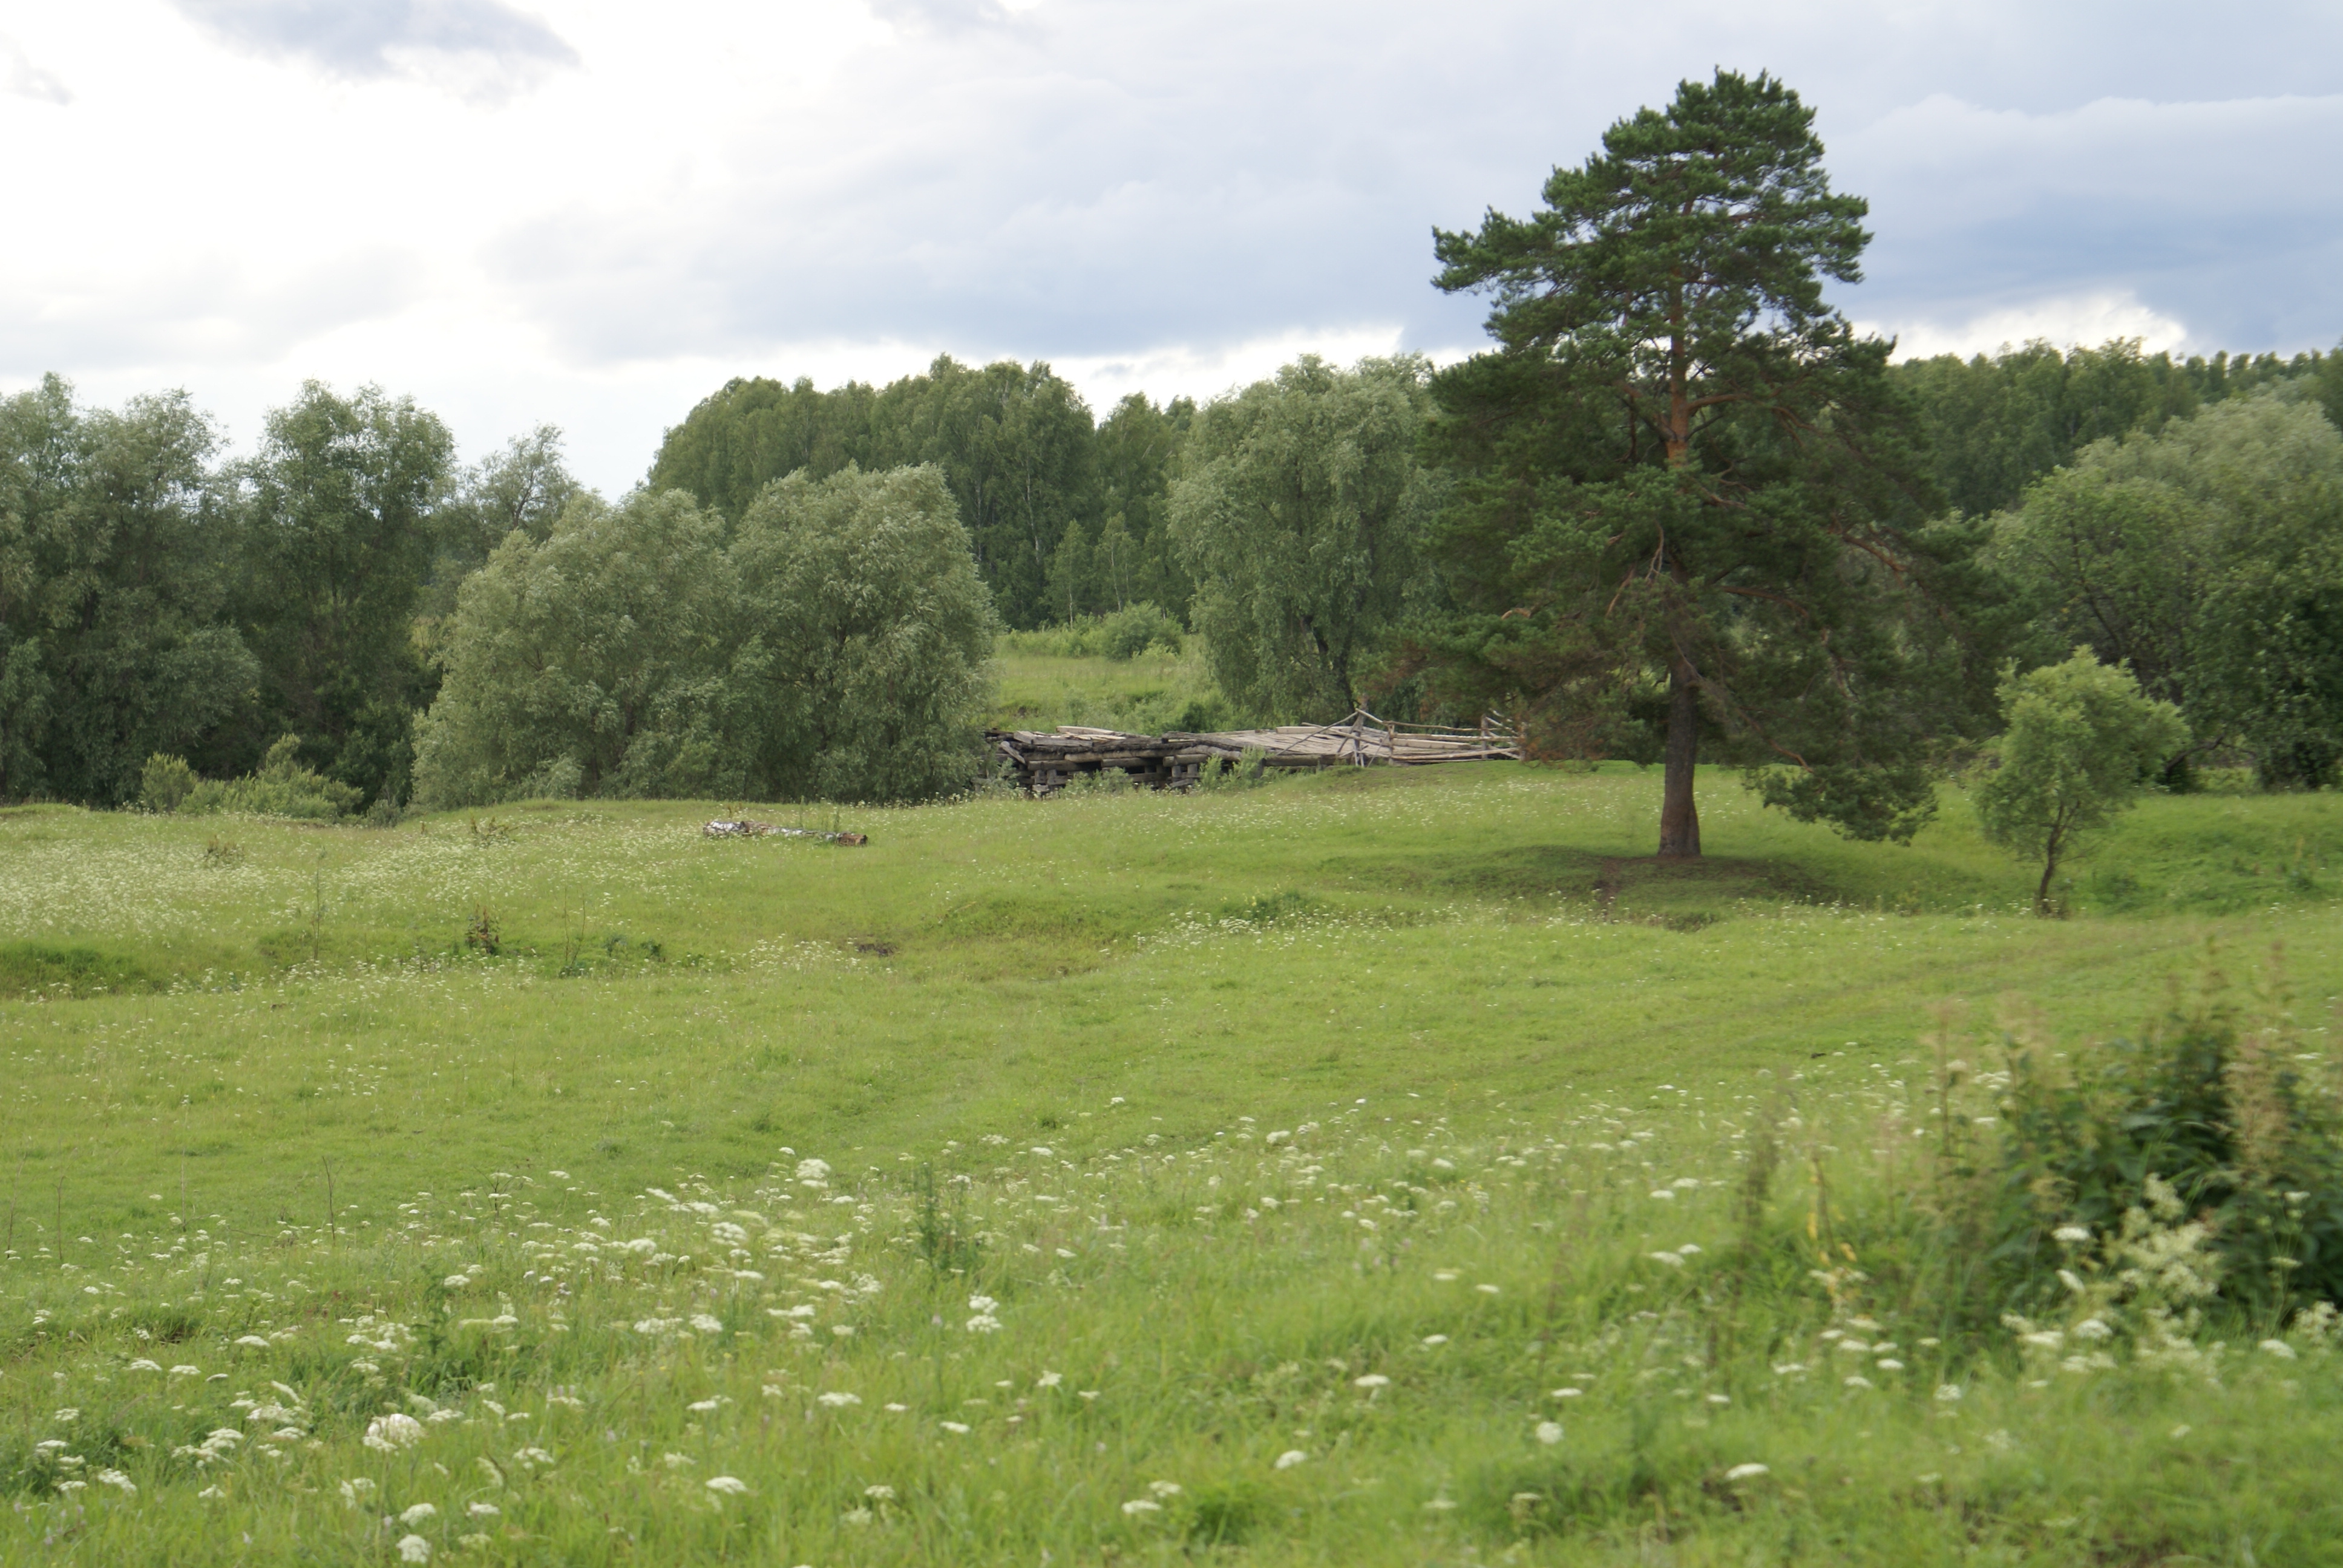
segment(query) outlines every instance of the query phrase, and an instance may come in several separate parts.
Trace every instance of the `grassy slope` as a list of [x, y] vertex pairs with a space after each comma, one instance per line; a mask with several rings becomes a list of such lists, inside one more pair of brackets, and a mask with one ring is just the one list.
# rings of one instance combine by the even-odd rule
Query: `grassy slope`
[[[1242, 1267], [1182, 1230], [1202, 1166], [1158, 1189], [1106, 1157], [1163, 1139], [1165, 1150], [1240, 1154], [1213, 1134], [1350, 1115], [1355, 1141], [1327, 1160], [1406, 1164], [1373, 1118], [1386, 1105], [1486, 1159], [1502, 1131], [1520, 1147], [1608, 1105], [1644, 1105], [1662, 1083], [1729, 1101], [1757, 1070], [1900, 1060], [1935, 1007], [1961, 998], [1988, 1019], [2014, 993], [2074, 1036], [2134, 1025], [2211, 936], [2237, 949], [2286, 942], [2297, 988], [2343, 993], [2343, 957], [2324, 868], [2343, 849], [2334, 797], [2154, 800], [2127, 821], [2077, 889], [2084, 909], [2122, 906], [2066, 923], [2024, 920], [2027, 877], [1977, 845], [1958, 802], [1910, 850], [1842, 842], [1761, 811], [1721, 774], [1703, 799], [1713, 859], [1696, 872], [1642, 859], [1657, 778], [1623, 769], [1593, 775], [1505, 767], [1289, 779], [1255, 791], [1078, 797], [864, 814], [866, 849], [703, 840], [686, 804], [523, 809], [390, 830], [175, 821], [50, 809], [0, 816], [0, 956], [27, 982], [176, 981], [176, 991], [0, 1004], [12, 1241], [0, 1293], [97, 1313], [46, 1251], [61, 1213], [68, 1248], [97, 1270], [183, 1234], [173, 1215], [268, 1256], [237, 1265], [255, 1279], [300, 1271], [420, 1322], [441, 1312], [414, 1250], [364, 1251], [417, 1191], [480, 1191], [493, 1171], [534, 1175], [535, 1216], [572, 1227], [698, 1179], [771, 1217], [787, 1194], [751, 1194], [785, 1147], [870, 1171], [875, 1233], [917, 1218], [891, 1173], [987, 1135], [1047, 1143], [1121, 1210], [1161, 1228], [1147, 1266], [1098, 1257], [1095, 1310], [1055, 1323], [1052, 1353], [1108, 1377], [1116, 1354], [1157, 1369], [1126, 1375], [1115, 1467], [1180, 1465], [1268, 1509], [1262, 1445], [1311, 1442], [1262, 1380], [1291, 1360], [1383, 1358], [1453, 1315], [1418, 1256], [1391, 1289], [1352, 1299], [1342, 1243], [1246, 1254]], [[879, 1462], [843, 1438], [803, 1498], [768, 1446], [705, 1456], [752, 1476], [770, 1501], [749, 1540], [829, 1542], [827, 1561], [1141, 1551], [1149, 1520], [1111, 1507], [1145, 1478], [1093, 1473], [1071, 1423], [1041, 1450], [993, 1450], [1055, 1501], [1013, 1529], [983, 1509], [931, 1512], [910, 1536], [837, 1532], [832, 1470]], [[1447, 1530], [1439, 1487], [1495, 1485], [1519, 1442], [1517, 1407], [1548, 1367], [1525, 1372], [1493, 1350], [1420, 1377], [1396, 1367], [1409, 1419], [1357, 1430], [1378, 1466], [1422, 1461], [1392, 1513], [1311, 1494], [1308, 1529], [1255, 1522], [1262, 1559], [1380, 1552], [1393, 1524]], [[26, 1442], [166, 1294], [197, 1314], [195, 1348], [249, 1308], [213, 1294], [199, 1312], [169, 1267], [114, 1276], [142, 1318], [95, 1318], [75, 1343], [1, 1322], [0, 1419]], [[628, 1389], [729, 1387], [767, 1352], [710, 1344], [649, 1357], [613, 1342], [567, 1372], [597, 1401], [593, 1422], [655, 1444], [700, 1442], [683, 1416], [642, 1416]], [[1540, 1220], [1526, 1189], [1439, 1258], [1482, 1269], [1508, 1302], [1541, 1295]], [[2067, 1479], [2018, 1510], [2020, 1556], [2079, 1489], [2104, 1499], [2144, 1460], [2107, 1432], [2059, 1462]], [[197, 1558], [169, 1523], [199, 1479], [158, 1462], [145, 1475], [146, 1524], [101, 1522], [87, 1550]], [[689, 1487], [623, 1506], [626, 1525], [676, 1557], [743, 1548]], [[875, 1404], [892, 1345], [917, 1345], [916, 1269], [838, 1345]], [[314, 1483], [348, 1471], [354, 1423], [370, 1408], [320, 1362]], [[1835, 1465], [1874, 1463], [1827, 1400], [1777, 1418]], [[1031, 1319], [1048, 1307], [1003, 1219], [983, 1279]], [[478, 1224], [442, 1243], [481, 1261], [532, 1312], [524, 1257]], [[1715, 1487], [1708, 1428], [1671, 1428], [1691, 1507]], [[1837, 1511], [1784, 1503], [1748, 1541], [1848, 1527]], [[926, 1449], [887, 1452], [924, 1496], [967, 1482]], [[1499, 1548], [1519, 1532], [1501, 1497], [1449, 1534]], [[1628, 1405], [1588, 1411], [1600, 1452], [1640, 1444]], [[682, 1310], [693, 1287], [659, 1278], [590, 1287]], [[320, 1258], [326, 1161], [353, 1241]], [[524, 1556], [559, 1538], [572, 1558], [606, 1540], [537, 1517]], [[288, 1494], [244, 1477], [251, 1521], [282, 1528]], [[1488, 1332], [1517, 1346], [1555, 1335], [1508, 1308]], [[1616, 1514], [1589, 1503], [1579, 1545], [1624, 1539]], [[1714, 1169], [1717, 1151], [1675, 1125], [1683, 1169]], [[1213, 1327], [1222, 1303], [1259, 1295], [1255, 1328]], [[481, 913], [498, 930], [497, 957], [458, 954]], [[2238, 1445], [2267, 1435], [2238, 1396], [2227, 1422]], [[1062, 1227], [1031, 1229], [1030, 1245], [1089, 1246]], [[1634, 1253], [1635, 1221], [1597, 1226]]]

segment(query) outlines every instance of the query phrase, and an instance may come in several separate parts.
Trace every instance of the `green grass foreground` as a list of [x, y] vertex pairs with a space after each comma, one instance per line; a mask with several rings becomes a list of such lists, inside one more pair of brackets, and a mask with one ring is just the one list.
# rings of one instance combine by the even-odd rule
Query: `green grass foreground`
[[[1099, 793], [847, 814], [867, 848], [702, 839], [713, 805], [558, 803], [372, 829], [26, 809], [0, 813], [0, 1562], [1091, 1563], [1193, 1557], [1250, 1563], [2327, 1563], [2343, 1560], [2343, 1368], [2317, 1323], [2216, 1324], [2186, 1363], [1953, 1339], [1893, 1259], [1832, 1255], [1833, 1234], [1887, 1235], [1918, 1198], [1934, 1029], [1980, 1052], [2000, 1018], [2026, 1016], [2071, 1047], [2137, 1026], [2218, 950], [2240, 979], [2278, 943], [2304, 1040], [2322, 1044], [2343, 980], [2343, 800], [2331, 795], [2151, 799], [2077, 876], [2069, 921], [2025, 919], [2030, 876], [1982, 847], [1957, 795], [1911, 849], [1848, 844], [1763, 811], [1725, 774], [1706, 780], [1704, 865], [1651, 862], [1655, 774], [1490, 767], [1324, 775], [1182, 797]], [[1763, 1220], [1735, 1219], [1755, 1129], [1788, 1151]]]

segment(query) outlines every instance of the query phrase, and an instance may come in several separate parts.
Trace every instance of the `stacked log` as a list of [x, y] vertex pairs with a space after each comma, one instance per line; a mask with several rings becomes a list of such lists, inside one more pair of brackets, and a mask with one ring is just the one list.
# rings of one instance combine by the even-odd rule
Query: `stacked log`
[[1492, 719], [1474, 729], [1389, 724], [1362, 710], [1342, 724], [1215, 732], [1173, 732], [1153, 736], [1067, 725], [1051, 731], [989, 731], [988, 739], [1012, 769], [1020, 787], [1039, 797], [1055, 793], [1078, 775], [1119, 770], [1134, 785], [1184, 789], [1200, 781], [1207, 769], [1223, 769], [1257, 751], [1264, 767], [1282, 769], [1417, 764], [1519, 758], [1518, 743], [1510, 728]]

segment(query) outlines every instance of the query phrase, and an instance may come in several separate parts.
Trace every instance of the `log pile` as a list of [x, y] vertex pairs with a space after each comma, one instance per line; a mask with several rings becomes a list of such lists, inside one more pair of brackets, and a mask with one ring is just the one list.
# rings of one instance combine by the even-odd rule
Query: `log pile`
[[1201, 781], [1207, 771], [1232, 768], [1256, 751], [1264, 769], [1318, 769], [1335, 766], [1416, 765], [1465, 760], [1519, 759], [1519, 741], [1510, 727], [1492, 717], [1476, 729], [1395, 724], [1359, 709], [1340, 724], [1216, 732], [1172, 732], [1153, 736], [1067, 725], [1051, 731], [988, 731], [988, 739], [1011, 768], [1020, 787], [1037, 797], [1053, 794], [1077, 776], [1119, 770], [1132, 784], [1184, 790]]

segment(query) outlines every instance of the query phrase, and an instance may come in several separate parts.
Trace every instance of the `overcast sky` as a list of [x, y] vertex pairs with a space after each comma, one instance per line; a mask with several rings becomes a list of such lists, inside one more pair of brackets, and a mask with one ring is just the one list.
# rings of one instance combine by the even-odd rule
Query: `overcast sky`
[[1816, 107], [1835, 183], [1873, 202], [1867, 281], [1838, 297], [1853, 317], [1924, 351], [2125, 335], [2186, 350], [2331, 347], [2343, 325], [2343, 5], [1877, 0], [1736, 0], [1733, 5], [1240, 0], [0, 0], [0, 392], [59, 370], [92, 402], [183, 385], [242, 447], [305, 377], [408, 392], [451, 421], [470, 457], [542, 420], [563, 426], [578, 471], [610, 491], [639, 478], [664, 428], [733, 374], [888, 380], [940, 353], [1051, 360], [1103, 411], [1122, 392], [1212, 394], [1311, 348], [1341, 359], [1404, 347], [1452, 357], [1476, 345], [1483, 307], [1430, 289], [1430, 227], [1472, 226], [1485, 207], [1527, 213], [1550, 166], [1584, 159], [1607, 124], [1718, 65], [1776, 72]]

